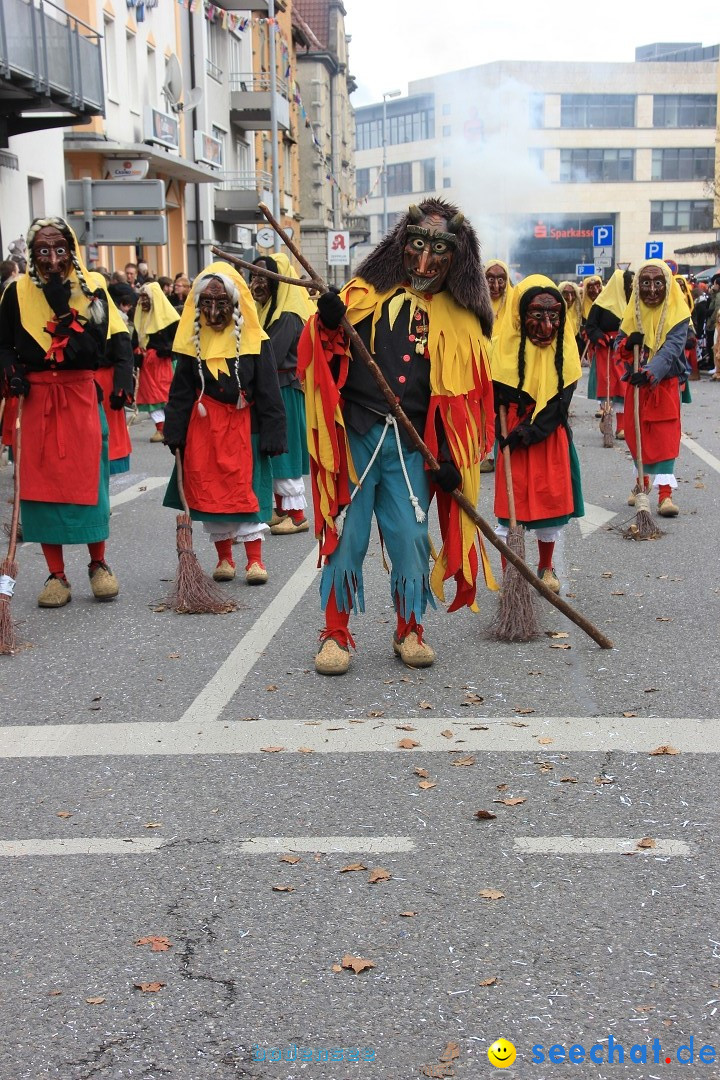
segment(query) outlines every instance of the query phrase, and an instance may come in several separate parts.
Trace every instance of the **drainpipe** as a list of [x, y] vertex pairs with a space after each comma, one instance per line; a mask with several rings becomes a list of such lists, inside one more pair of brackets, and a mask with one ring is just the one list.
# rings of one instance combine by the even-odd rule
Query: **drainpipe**
[[[195, 231], [195, 248], [198, 274], [204, 266], [204, 254], [201, 240], [202, 236], [201, 204], [199, 183], [194, 183]], [[191, 5], [188, 11], [190, 66], [190, 87], [196, 87], [195, 41], [194, 18]], [[192, 109], [192, 130], [193, 136], [192, 145], [194, 149], [194, 135], [197, 129], [197, 114], [195, 109]]]
[[[270, 74], [271, 114], [271, 160], [273, 203], [273, 211], [276, 218], [280, 221], [279, 163], [278, 158], [278, 129], [276, 103], [277, 85], [276, 63], [275, 16], [275, 0], [268, 0], [269, 61]], [[280, 237], [274, 232], [273, 249], [276, 253], [280, 251], [281, 245]]]

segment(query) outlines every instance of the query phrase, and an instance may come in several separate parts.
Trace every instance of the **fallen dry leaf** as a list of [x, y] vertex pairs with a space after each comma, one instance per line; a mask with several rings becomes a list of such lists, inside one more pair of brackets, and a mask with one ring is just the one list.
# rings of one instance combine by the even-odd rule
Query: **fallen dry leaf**
[[469, 731], [485, 731], [489, 730], [489, 725], [476, 725], [470, 727]]
[[578, 783], [578, 777], [566, 776], [560, 779], [560, 783]]
[[515, 798], [496, 799], [492, 801], [508, 806], [513, 806], [521, 804], [527, 801], [526, 797], [513, 797]]
[[266, 688], [265, 688], [267, 692], [274, 692], [278, 690], [278, 686], [273, 684], [266, 686]]
[[396, 730], [413, 731], [417, 730], [415, 726], [411, 724], [400, 724], [396, 726]]
[[296, 891], [294, 887], [290, 885], [272, 885], [272, 891], [281, 892], [289, 892]]
[[368, 959], [356, 957], [347, 954], [343, 956], [341, 964], [342, 968], [352, 971], [357, 974], [375, 967], [374, 962]]
[[390, 872], [385, 868], [379, 867], [372, 870], [368, 878], [368, 884], [374, 884], [381, 881], [389, 880], [392, 876]]
[[404, 911], [399, 913], [401, 917], [414, 917], [417, 913], [417, 911], [413, 910], [407, 910], [409, 911]]
[[509, 725], [518, 728], [525, 728], [529, 726], [528, 723], [519, 721], [511, 721]]
[[546, 773], [554, 770], [553, 764], [547, 761], [541, 761], [537, 763], [542, 773]]
[[[366, 719], [355, 718], [351, 719], [347, 722], [357, 724], [362, 724], [366, 723]], [[377, 715], [384, 715], [381, 713]]]
[[296, 864], [302, 861], [299, 856], [291, 854], [282, 855], [278, 861], [291, 864]]
[[421, 780], [418, 785], [419, 788], [423, 790], [428, 790], [433, 788], [438, 785], [435, 782], [428, 780]]
[[704, 483], [700, 482], [701, 481], [696, 481], [694, 485], [695, 489], [704, 489], [705, 487]]
[[60, 818], [65, 819], [72, 817], [72, 813], [68, 811], [61, 811], [56, 813], [56, 816]]
[[614, 779], [608, 777], [598, 776], [594, 778], [594, 783], [599, 786], [606, 785], [610, 785], [614, 783]]
[[420, 777], [424, 778], [428, 778], [430, 774], [426, 769], [419, 767], [414, 767], [414, 774]]
[[134, 946], [140, 946], [151, 945], [151, 951], [158, 952], [166, 951], [173, 945], [167, 937], [153, 936], [148, 936], [139, 939], [134, 942]]
[[360, 863], [353, 863], [345, 866], [341, 868], [340, 872], [342, 873], [358, 871], [364, 871], [368, 869], [364, 864]]
[[146, 829], [155, 829], [162, 828], [162, 822], [150, 822], [146, 823], [142, 826]]
[[342, 970], [342, 965], [337, 963], [332, 965], [331, 966], [331, 970], [336, 973], [340, 973], [343, 969]]
[[134, 988], [139, 990], [144, 993], [153, 992], [157, 992], [168, 984], [162, 982], [156, 981], [154, 982], [141, 982], [133, 984]]
[[649, 752], [649, 756], [668, 755], [676, 755], [680, 753], [679, 750], [668, 744], [663, 744]]
[[645, 687], [643, 692], [647, 693], [658, 692], [660, 688], [652, 687], [647, 687], [646, 689]]
[[475, 818], [481, 820], [485, 820], [496, 819], [497, 815], [493, 812], [485, 809], [480, 809], [475, 812]]
[[534, 708], [521, 708], [519, 707], [514, 709], [514, 712], [519, 715], [527, 715], [532, 714], [535, 712]]
[[501, 783], [496, 786], [497, 791], [503, 791], [507, 790], [509, 784], [505, 783]]
[[476, 693], [469, 693], [465, 695], [465, 700], [463, 704], [484, 704], [484, 698]]
[[58, 989], [55, 989], [48, 992], [48, 996], [58, 996], [62, 995], [62, 991]]
[[486, 899], [495, 901], [505, 897], [505, 894], [497, 890], [489, 889], [484, 889], [479, 892], [479, 897]]
[[449, 1042], [440, 1056], [439, 1061], [442, 1062], [451, 1062], [460, 1056], [460, 1046], [455, 1042]]
[[625, 718], [630, 718], [637, 717], [637, 712], [633, 711], [626, 711], [628, 712], [623, 712], [622, 716]]
[[611, 572], [603, 572], [601, 576], [604, 578], [611, 578], [613, 577], [613, 573]]
[[572, 646], [566, 643], [557, 644], [559, 643], [554, 643], [548, 647], [552, 649], [569, 650]]
[[93, 1005], [98, 1005], [103, 1004], [107, 999], [103, 996], [96, 996], [96, 997], [85, 998], [86, 1003]]
[[181, 654], [176, 652], [168, 654], [168, 658], [173, 659], [177, 659], [181, 658]]
[[304, 746], [297, 748], [297, 753], [310, 754], [316, 752], [311, 748]]
[[474, 757], [470, 756], [463, 757], [457, 758], [451, 762], [451, 766], [456, 767], [473, 766], [477, 760]]
[[626, 595], [624, 590], [616, 590], [611, 592], [610, 596], [622, 596]]
[[478, 984], [479, 986], [484, 987], [488, 986], [495, 985], [498, 981], [497, 977], [492, 977], [480, 981]]
[[284, 751], [286, 748], [283, 746], [269, 746], [265, 747], [260, 747], [261, 752], [270, 753], [276, 753]]
[[644, 837], [637, 842], [637, 848], [642, 849], [651, 849], [656, 847], [656, 842], [653, 838], [649, 837]]
[[446, 729], [441, 732], [442, 736], [448, 739], [454, 738], [454, 732], [450, 729]]
[[568, 632], [546, 631], [545, 634], [549, 637], [555, 639], [566, 639], [570, 636]]
[[416, 747], [420, 745], [418, 741], [408, 738], [398, 740], [397, 747], [403, 749], [411, 749]]
[[550, 737], [544, 736], [542, 737], [538, 737], [537, 740], [538, 744], [543, 745], [550, 745], [555, 741]]
[[430, 710], [434, 707], [431, 703], [425, 700], [423, 700], [418, 703], [419, 708], [426, 710]]

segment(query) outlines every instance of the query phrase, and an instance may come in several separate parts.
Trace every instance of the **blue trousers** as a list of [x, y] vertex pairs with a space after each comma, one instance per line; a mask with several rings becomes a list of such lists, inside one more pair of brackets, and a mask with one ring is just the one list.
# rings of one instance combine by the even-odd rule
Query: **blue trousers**
[[[394, 431], [389, 429], [372, 467], [354, 496], [346, 515], [338, 547], [328, 558], [323, 568], [320, 583], [321, 604], [324, 611], [333, 587], [338, 611], [365, 611], [362, 565], [369, 545], [373, 513], [376, 518], [391, 564], [390, 594], [397, 612], [408, 621], [412, 614], [420, 624], [428, 604], [435, 606], [429, 583], [430, 565], [430, 546], [427, 521], [418, 523], [403, 474]], [[363, 474], [382, 436], [385, 424], [379, 421], [364, 436], [348, 429], [349, 445], [358, 478]], [[402, 447], [403, 458], [412, 489], [426, 515], [430, 496], [429, 480], [420, 452]]]

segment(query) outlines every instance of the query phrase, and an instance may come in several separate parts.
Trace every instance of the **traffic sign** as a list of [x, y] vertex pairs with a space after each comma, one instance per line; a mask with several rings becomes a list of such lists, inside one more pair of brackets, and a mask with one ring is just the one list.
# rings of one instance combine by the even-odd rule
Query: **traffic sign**
[[327, 237], [328, 247], [328, 265], [335, 266], [344, 266], [349, 265], [350, 259], [350, 236], [349, 231], [340, 230], [342, 231], [328, 231]]
[[596, 268], [594, 264], [576, 264], [576, 276], [580, 277], [596, 275]]
[[645, 259], [662, 259], [663, 255], [663, 242], [653, 241], [649, 242], [646, 242], [645, 249]]
[[611, 248], [599, 247], [594, 249], [594, 263], [597, 268], [609, 268], [612, 264], [613, 260]]
[[612, 247], [614, 243], [614, 226], [609, 225], [599, 225], [593, 227], [593, 245], [596, 247]]
[[159, 180], [91, 180], [92, 207], [86, 207], [83, 203], [83, 180], [69, 180], [66, 186], [66, 209], [70, 212], [84, 212], [89, 209], [93, 211], [130, 211], [147, 210], [160, 211], [166, 209], [164, 181]]
[[[115, 214], [92, 217], [92, 243], [106, 245], [130, 246], [135, 245], [161, 246], [167, 244], [167, 219], [165, 215], [146, 214], [126, 215]], [[85, 243], [87, 238], [86, 219], [82, 214], [68, 214], [67, 219], [81, 243]]]
[[256, 242], [258, 247], [269, 248], [273, 247], [275, 234], [274, 229], [268, 226], [265, 226], [257, 230]]

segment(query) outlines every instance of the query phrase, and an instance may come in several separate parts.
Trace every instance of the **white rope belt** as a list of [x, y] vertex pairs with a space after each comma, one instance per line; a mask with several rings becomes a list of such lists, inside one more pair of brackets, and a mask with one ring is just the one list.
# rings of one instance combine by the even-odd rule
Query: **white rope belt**
[[[374, 463], [381, 449], [389, 427], [393, 428], [401, 466], [410, 502], [414, 509], [416, 520], [420, 523], [425, 520], [426, 514], [420, 505], [418, 498], [414, 493], [406, 467], [398, 425], [395, 417], [388, 413], [385, 417], [385, 426], [373, 453], [355, 488], [351, 494], [350, 501], [354, 499], [356, 493], [360, 490]], [[342, 533], [349, 505], [343, 508], [334, 520], [338, 538]]]

